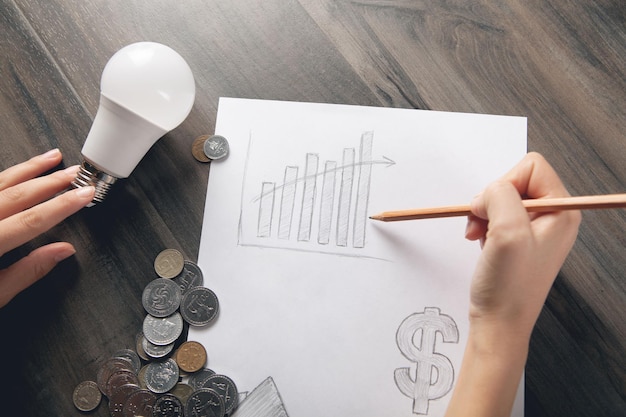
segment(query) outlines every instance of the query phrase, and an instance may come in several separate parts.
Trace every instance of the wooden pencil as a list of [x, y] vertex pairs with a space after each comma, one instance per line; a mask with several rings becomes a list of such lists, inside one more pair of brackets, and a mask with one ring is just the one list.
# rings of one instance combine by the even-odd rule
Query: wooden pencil
[[[523, 200], [523, 204], [528, 212], [545, 212], [567, 210], [594, 209], [621, 208], [626, 207], [626, 194], [611, 194], [607, 195], [581, 196], [562, 198], [548, 198]], [[458, 205], [456, 206], [447, 206], [391, 211], [387, 211], [371, 216], [370, 219], [387, 222], [394, 221], [413, 220], [435, 218], [465, 216], [471, 214], [470, 205]]]

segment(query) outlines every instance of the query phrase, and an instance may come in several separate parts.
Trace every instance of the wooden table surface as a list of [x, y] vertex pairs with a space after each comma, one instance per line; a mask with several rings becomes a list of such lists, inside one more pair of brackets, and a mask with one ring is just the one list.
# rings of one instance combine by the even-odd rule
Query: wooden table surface
[[[1, 257], [2, 268], [44, 243], [67, 239], [79, 249], [76, 255], [0, 310], [0, 414], [10, 416], [81, 416], [72, 403], [72, 391], [79, 381], [95, 378], [98, 364], [120, 348], [132, 346], [145, 314], [139, 298], [145, 285], [154, 278], [153, 259], [164, 248], [177, 248], [190, 260], [197, 260], [209, 165], [199, 163], [191, 156], [191, 144], [198, 135], [213, 133], [219, 96], [364, 105], [527, 116], [529, 150], [541, 152], [554, 165], [573, 195], [626, 192], [626, 3], [622, 0], [505, 0], [501, 1], [345, 0], [232, 0], [224, 1], [110, 0], [0, 0], [0, 119], [1, 135], [0, 170], [57, 146], [64, 152], [64, 167], [81, 162], [80, 151], [98, 107], [100, 77], [106, 61], [121, 47], [140, 40], [161, 42], [174, 48], [188, 61], [196, 78], [197, 98], [188, 120], [155, 144], [129, 179], [119, 183], [104, 205], [82, 211], [39, 238]], [[626, 408], [626, 210], [585, 211], [577, 243], [557, 279], [533, 335], [526, 373], [526, 416], [625, 416]], [[107, 407], [101, 406], [92, 415], [108, 416]]]

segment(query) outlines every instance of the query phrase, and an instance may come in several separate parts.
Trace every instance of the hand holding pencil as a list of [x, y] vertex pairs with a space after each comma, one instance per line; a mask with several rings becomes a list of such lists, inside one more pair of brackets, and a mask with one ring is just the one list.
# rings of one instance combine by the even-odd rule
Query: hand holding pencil
[[446, 416], [510, 415], [511, 409], [527, 357], [530, 335], [554, 280], [576, 239], [581, 216], [579, 211], [561, 207], [555, 211], [537, 213], [529, 211], [521, 196], [528, 197], [525, 201], [545, 202], [549, 200], [553, 203], [567, 201], [569, 195], [557, 174], [542, 156], [530, 152], [525, 158], [499, 180], [491, 184], [471, 202], [465, 238], [482, 242], [482, 250], [473, 275], [470, 289], [469, 326], [467, 346], [453, 395]]
[[[626, 193], [624, 194], [618, 194], [552, 198], [532, 199], [522, 200], [522, 203], [528, 212], [545, 212], [567, 210], [598, 209], [615, 208], [626, 208]], [[385, 222], [448, 217], [467, 216], [471, 214], [471, 205], [446, 206], [392, 211], [383, 212], [369, 217], [371, 219]]]

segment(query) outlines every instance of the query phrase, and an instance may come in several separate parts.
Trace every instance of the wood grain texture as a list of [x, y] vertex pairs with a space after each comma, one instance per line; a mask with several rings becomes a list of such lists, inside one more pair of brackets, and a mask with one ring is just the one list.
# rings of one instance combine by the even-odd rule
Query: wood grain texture
[[[79, 252], [0, 311], [0, 325], [3, 330], [0, 354], [5, 361], [0, 389], [1, 414], [26, 416], [81, 415], [71, 404], [71, 392], [79, 381], [96, 376], [97, 364], [119, 348], [131, 346], [145, 314], [139, 301], [142, 288], [153, 278], [152, 263], [159, 251], [167, 247], [177, 248], [193, 261], [197, 257], [209, 167], [192, 159], [191, 144], [198, 135], [213, 133], [219, 96], [352, 104], [528, 116], [529, 149], [541, 152], [554, 165], [573, 195], [626, 192], [626, 4], [620, 0], [574, 1], [507, 0], [503, 1], [345, 0], [250, 0], [173, 2], [165, 0], [0, 0], [0, 117], [1, 135], [0, 170], [54, 147], [62, 148], [65, 165], [78, 164], [82, 145], [98, 106], [100, 74], [107, 60], [120, 47], [138, 40], [164, 42], [186, 57], [196, 77], [197, 99], [189, 119], [155, 145], [129, 179], [117, 186], [105, 206], [84, 210], [40, 237], [0, 258], [2, 268], [46, 242], [69, 239]], [[579, 239], [553, 287], [532, 339], [526, 378], [528, 416], [621, 416], [626, 414], [626, 281], [626, 212], [622, 210], [584, 212]], [[104, 406], [91, 415], [109, 415]]]

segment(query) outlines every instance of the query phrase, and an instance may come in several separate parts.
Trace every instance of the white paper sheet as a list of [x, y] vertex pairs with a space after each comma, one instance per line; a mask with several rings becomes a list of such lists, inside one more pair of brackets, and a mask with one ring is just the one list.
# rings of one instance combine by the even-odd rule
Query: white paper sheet
[[[250, 391], [271, 376], [291, 417], [443, 415], [461, 362], [468, 329], [467, 316], [469, 283], [480, 249], [476, 243], [464, 240], [465, 217], [389, 223], [371, 221], [367, 217], [382, 211], [468, 203], [484, 186], [510, 169], [526, 152], [526, 118], [514, 117], [353, 106], [221, 98], [215, 132], [230, 141], [230, 155], [211, 165], [198, 263], [205, 274], [205, 285], [216, 293], [221, 304], [218, 321], [206, 328], [190, 328], [189, 339], [203, 342], [208, 350], [209, 367], [234, 379], [241, 391]], [[514, 415], [523, 416], [523, 388], [521, 384]]]

